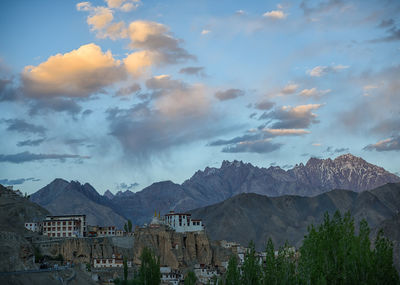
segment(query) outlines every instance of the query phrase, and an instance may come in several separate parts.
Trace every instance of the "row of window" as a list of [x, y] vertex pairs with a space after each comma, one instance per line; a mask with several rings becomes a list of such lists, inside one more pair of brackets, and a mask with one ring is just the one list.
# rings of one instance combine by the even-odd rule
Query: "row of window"
[[[49, 228], [44, 227], [43, 230], [44, 232], [49, 231], [67, 231], [67, 227], [62, 227], [62, 230], [61, 227], [56, 227], [58, 228], [54, 227], [47, 227]], [[74, 227], [69, 226], [68, 229], [68, 231], [77, 230], [81, 229], [80, 228]]]
[[72, 237], [72, 233], [71, 232], [67, 233], [64, 232], [64, 234], [63, 232], [61, 236], [61, 233], [48, 233], [47, 236], [50, 237]]

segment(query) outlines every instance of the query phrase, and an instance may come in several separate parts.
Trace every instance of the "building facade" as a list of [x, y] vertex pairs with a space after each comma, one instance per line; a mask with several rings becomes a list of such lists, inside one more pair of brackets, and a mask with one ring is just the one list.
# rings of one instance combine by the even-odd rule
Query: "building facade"
[[163, 224], [167, 225], [172, 228], [177, 232], [188, 232], [203, 231], [204, 227], [201, 220], [197, 219], [191, 219], [191, 214], [187, 213], [176, 213], [173, 211], [171, 211], [163, 217]]
[[39, 224], [35, 222], [28, 222], [30, 223], [25, 223], [25, 228], [29, 230], [34, 232], [38, 232], [39, 230]]
[[86, 222], [86, 215], [66, 215], [62, 216], [46, 216], [45, 220], [42, 223], [42, 231], [43, 235], [50, 237], [82, 237], [86, 236], [87, 227]]
[[[121, 254], [113, 254], [111, 258], [93, 258], [93, 267], [96, 268], [110, 268], [123, 267], [123, 258]], [[127, 265], [128, 267], [132, 267], [132, 261], [128, 260], [127, 261]]]

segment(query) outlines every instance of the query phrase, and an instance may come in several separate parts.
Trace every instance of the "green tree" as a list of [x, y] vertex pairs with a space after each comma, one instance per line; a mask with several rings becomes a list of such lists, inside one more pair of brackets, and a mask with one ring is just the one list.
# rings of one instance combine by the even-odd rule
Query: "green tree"
[[138, 283], [144, 285], [156, 285], [160, 284], [161, 280], [160, 266], [159, 261], [150, 249], [146, 247], [144, 247], [141, 256], [141, 265], [139, 270]]
[[249, 244], [249, 248], [245, 257], [242, 267], [241, 282], [242, 284], [251, 285], [256, 285], [260, 284], [261, 271], [261, 267], [259, 263], [259, 261], [256, 255], [255, 246], [254, 242], [252, 240]]
[[127, 259], [124, 255], [123, 260], [123, 264], [124, 278], [124, 282], [127, 282], [128, 272]]
[[274, 245], [271, 238], [269, 238], [267, 242], [266, 249], [266, 256], [265, 265], [263, 269], [264, 274], [263, 275], [263, 284], [267, 285], [272, 284], [277, 284], [278, 280], [277, 279], [277, 274], [276, 265], [275, 252]]
[[128, 219], [128, 223], [127, 221], [128, 225], [127, 226], [128, 228], [128, 232], [132, 232], [132, 223], [130, 219]]
[[376, 237], [375, 244], [375, 248], [373, 252], [374, 254], [374, 264], [373, 269], [376, 273], [375, 279], [377, 283], [386, 285], [393, 284], [400, 284], [398, 272], [396, 270], [393, 264], [393, 246], [391, 242], [383, 235], [383, 231], [381, 229]]
[[197, 280], [197, 278], [194, 272], [193, 271], [189, 271], [184, 280], [184, 284], [187, 285], [195, 285]]
[[238, 268], [237, 257], [233, 255], [232, 255], [229, 260], [226, 274], [226, 278], [225, 285], [240, 285], [240, 273]]
[[124, 225], [124, 231], [127, 232], [128, 232], [128, 226], [126, 222]]

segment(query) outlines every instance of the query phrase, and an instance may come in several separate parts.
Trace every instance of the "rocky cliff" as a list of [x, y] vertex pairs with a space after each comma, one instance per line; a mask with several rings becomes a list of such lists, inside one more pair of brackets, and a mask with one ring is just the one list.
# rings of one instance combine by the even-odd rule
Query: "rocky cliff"
[[202, 264], [209, 264], [221, 266], [221, 263], [228, 260], [231, 252], [222, 249], [216, 250], [217, 245], [212, 245], [209, 238], [205, 232], [198, 232], [178, 233], [165, 227], [161, 226], [157, 228], [142, 228], [136, 227], [135, 232], [134, 257], [134, 263], [138, 265], [140, 264], [140, 256], [144, 247], [148, 247], [154, 250], [155, 254], [160, 257], [160, 264], [163, 266], [169, 266], [174, 269], [190, 267], [197, 263]]
[[60, 254], [63, 256], [64, 260], [76, 263], [91, 263], [93, 258], [111, 258], [113, 253], [121, 254], [129, 259], [133, 259], [133, 251], [134, 237], [104, 237], [102, 238], [75, 238], [54, 240], [49, 238], [43, 238], [33, 241], [34, 245], [39, 248], [41, 254], [55, 257]]

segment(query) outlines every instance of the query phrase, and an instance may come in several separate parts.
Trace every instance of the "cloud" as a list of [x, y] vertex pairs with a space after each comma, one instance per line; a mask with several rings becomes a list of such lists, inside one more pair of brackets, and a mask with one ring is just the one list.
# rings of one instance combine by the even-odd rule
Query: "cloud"
[[22, 119], [5, 119], [1, 121], [5, 123], [8, 125], [7, 128], [8, 131], [15, 131], [21, 133], [28, 133], [44, 135], [47, 130], [45, 127], [36, 125], [29, 123]]
[[294, 83], [290, 83], [284, 87], [281, 91], [281, 93], [286, 95], [295, 93], [298, 87], [298, 85]]
[[308, 128], [311, 124], [320, 123], [317, 119], [317, 115], [311, 112], [313, 110], [317, 110], [323, 105], [319, 104], [309, 104], [307, 105], [300, 105], [295, 107], [289, 106], [284, 106], [276, 109], [270, 112], [265, 112], [261, 115], [259, 119], [269, 119], [275, 121], [270, 127], [274, 129], [279, 129]]
[[107, 112], [107, 119], [109, 123], [110, 134], [118, 140], [126, 153], [138, 159], [146, 159], [150, 156], [199, 140], [207, 139], [223, 132], [223, 128], [214, 122], [219, 115], [213, 111], [209, 94], [203, 85], [195, 84], [191, 85], [174, 79], [167, 75], [162, 75], [153, 77], [146, 81], [146, 85], [154, 94], [147, 100], [143, 102], [126, 109], [116, 108], [110, 108]]
[[81, 112], [82, 108], [74, 101], [70, 99], [54, 98], [39, 98], [32, 101], [29, 107], [29, 115], [45, 114], [50, 111], [55, 112], [63, 112], [67, 113], [71, 115], [76, 115]]
[[117, 184], [116, 188], [118, 189], [116, 190], [126, 190], [124, 191], [130, 190], [128, 191], [132, 190], [140, 185], [140, 184], [136, 182], [132, 183], [128, 183], [128, 184], [124, 182]]
[[238, 10], [234, 13], [237, 15], [244, 15], [247, 13], [243, 10]]
[[211, 31], [206, 29], [204, 29], [201, 31], [201, 35], [206, 35], [210, 33], [211, 33]]
[[329, 73], [334, 73], [339, 71], [345, 69], [349, 68], [349, 66], [341, 65], [337, 65], [335, 66], [317, 66], [307, 72], [310, 76], [315, 77], [320, 77]]
[[376, 142], [378, 143], [367, 145], [365, 148], [364, 146], [364, 150], [372, 151], [373, 150], [380, 152], [385, 151], [400, 151], [400, 136], [396, 136], [389, 138]]
[[22, 74], [23, 89], [26, 95], [35, 98], [64, 97], [87, 97], [94, 93], [99, 92], [103, 88], [112, 84], [125, 78], [125, 73], [120, 61], [114, 59], [110, 51], [103, 53], [100, 47], [92, 43], [80, 47], [79, 49], [63, 54], [59, 54], [49, 57], [48, 60], [36, 66], [26, 66]]
[[272, 136], [298, 136], [308, 134], [311, 132], [303, 129], [271, 129], [267, 128], [267, 129], [262, 130]]
[[128, 96], [134, 93], [136, 93], [140, 91], [141, 89], [140, 85], [137, 83], [135, 83], [130, 86], [121, 88], [116, 92], [115, 96]]
[[276, 103], [266, 100], [259, 102], [255, 104], [255, 108], [259, 110], [269, 110], [273, 108], [275, 104]]
[[350, 149], [348, 148], [334, 148], [330, 146], [324, 151], [330, 153], [330, 155], [332, 155], [340, 153], [349, 152]]
[[318, 97], [322, 96], [331, 92], [331, 90], [330, 89], [322, 90], [318, 90], [318, 89], [314, 87], [315, 88], [307, 89], [303, 89], [299, 94], [300, 96], [309, 97]]
[[0, 184], [5, 185], [20, 185], [26, 182], [27, 181], [31, 181], [36, 182], [41, 180], [36, 178], [30, 177], [30, 178], [26, 178], [10, 179], [12, 180], [6, 179], [0, 179]]
[[263, 18], [264, 17], [270, 18], [275, 20], [280, 19], [284, 19], [288, 16], [283, 11], [279, 10], [274, 10], [267, 12], [263, 14]]
[[58, 161], [63, 162], [67, 159], [76, 159], [80, 160], [85, 159], [89, 159], [90, 157], [89, 156], [85, 156], [68, 154], [36, 154], [26, 151], [21, 153], [13, 154], [0, 154], [0, 162], [7, 162], [14, 163], [18, 164], [27, 162], [45, 160], [60, 160]]
[[400, 28], [397, 28], [397, 26], [393, 26], [389, 28], [388, 28], [386, 32], [387, 34], [386, 36], [371, 40], [368, 42], [375, 43], [388, 42], [399, 41], [400, 39]]
[[37, 146], [44, 142], [46, 140], [43, 138], [39, 139], [33, 140], [27, 140], [21, 141], [17, 143], [17, 146], [21, 147], [24, 146]]
[[76, 7], [78, 11], [90, 11], [92, 8], [91, 4], [89, 3], [91, 2], [79, 2], [81, 3], [77, 3]]
[[279, 148], [283, 145], [279, 143], [275, 143], [271, 142], [271, 139], [260, 139], [262, 140], [246, 141], [242, 141], [233, 145], [227, 146], [222, 149], [222, 152], [229, 153], [267, 153], [272, 152], [279, 149]]
[[[314, 14], [321, 14], [330, 12], [333, 10], [338, 10], [342, 11], [345, 10], [346, 6], [346, 1], [340, 0], [335, 0], [317, 1], [303, 0], [300, 5], [300, 7], [303, 11], [306, 16], [310, 16]], [[314, 5], [313, 6], [308, 4], [312, 3]]]
[[137, 0], [131, 0], [133, 1], [125, 0], [106, 0], [107, 4], [108, 7], [111, 8], [115, 9], [119, 9], [124, 12], [128, 12], [137, 8], [141, 3], [141, 1]]
[[195, 59], [195, 57], [187, 52], [187, 51], [180, 46], [181, 41], [173, 37], [168, 28], [164, 25], [156, 22], [146, 21], [135, 21], [130, 23], [128, 30], [128, 35], [131, 41], [130, 47], [134, 49], [141, 49], [151, 51], [158, 54], [158, 58], [165, 63], [174, 63], [183, 62], [190, 59]]
[[228, 89], [224, 91], [219, 91], [215, 93], [215, 96], [218, 100], [223, 101], [234, 99], [238, 97], [242, 96], [246, 93], [242, 90], [238, 89]]
[[338, 113], [336, 117], [339, 120], [335, 124], [339, 123], [353, 134], [358, 132], [364, 134], [388, 138], [396, 136], [400, 133], [400, 99], [398, 91], [400, 88], [400, 82], [398, 79], [400, 75], [400, 65], [394, 65], [375, 72], [363, 72], [358, 78], [352, 78], [352, 82], [357, 81], [362, 86], [376, 86], [376, 82], [379, 82], [379, 88], [374, 89], [374, 96], [360, 96], [355, 102], [355, 104]]
[[87, 21], [88, 25], [90, 26], [93, 31], [101, 30], [107, 26], [113, 19], [113, 13], [111, 9], [104, 7], [95, 7], [91, 9], [92, 12], [90, 16], [88, 16]]
[[312, 143], [312, 146], [319, 147], [323, 145], [320, 143]]
[[200, 77], [205, 77], [204, 68], [205, 67], [187, 67], [179, 70], [179, 72], [180, 74], [193, 75]]
[[390, 19], [386, 19], [382, 20], [380, 24], [377, 26], [380, 28], [387, 28], [393, 26], [394, 26], [395, 22], [391, 17]]

